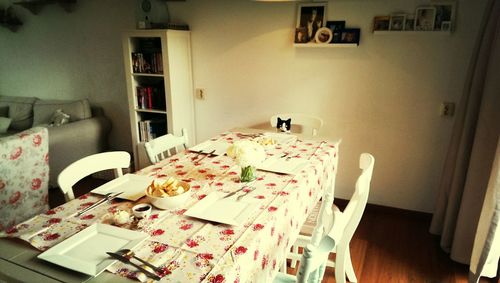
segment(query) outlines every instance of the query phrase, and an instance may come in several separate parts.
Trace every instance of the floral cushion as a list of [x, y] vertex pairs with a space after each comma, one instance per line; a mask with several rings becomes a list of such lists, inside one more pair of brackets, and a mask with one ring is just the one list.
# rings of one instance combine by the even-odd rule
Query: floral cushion
[[0, 231], [48, 210], [48, 179], [49, 177], [48, 132], [47, 128], [40, 127], [36, 127], [11, 136], [0, 138]]

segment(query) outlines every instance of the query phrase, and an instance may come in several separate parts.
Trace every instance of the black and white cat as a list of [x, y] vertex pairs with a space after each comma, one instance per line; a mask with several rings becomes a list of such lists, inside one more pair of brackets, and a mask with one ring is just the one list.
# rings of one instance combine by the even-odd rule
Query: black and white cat
[[279, 117], [278, 116], [276, 127], [278, 131], [285, 132], [289, 133], [291, 128], [291, 118], [290, 118], [286, 120], [282, 119]]

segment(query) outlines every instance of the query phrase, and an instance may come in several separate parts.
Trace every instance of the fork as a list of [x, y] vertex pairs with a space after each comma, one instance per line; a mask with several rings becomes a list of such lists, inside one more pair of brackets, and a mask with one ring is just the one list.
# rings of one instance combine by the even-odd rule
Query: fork
[[250, 188], [252, 189], [247, 191], [243, 194], [239, 195], [236, 199], [236, 201], [240, 201], [243, 197], [247, 196], [249, 193], [253, 192], [256, 188], [257, 187], [252, 187], [246, 186], [249, 188]]

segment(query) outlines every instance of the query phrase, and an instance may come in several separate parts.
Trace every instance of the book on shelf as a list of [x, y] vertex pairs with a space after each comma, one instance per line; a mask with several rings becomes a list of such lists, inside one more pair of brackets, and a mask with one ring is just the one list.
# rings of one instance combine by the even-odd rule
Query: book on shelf
[[166, 121], [161, 119], [152, 119], [150, 120], [145, 120], [139, 121], [139, 138], [140, 142], [146, 142], [158, 137], [166, 134], [167, 132]]
[[137, 109], [146, 109], [150, 110], [154, 109], [159, 110], [165, 110], [166, 106], [165, 100], [165, 96], [162, 87], [154, 86], [136, 86], [137, 104]]
[[159, 74], [163, 74], [162, 52], [133, 52], [131, 55], [132, 59], [132, 63], [133, 73], [140, 73]]

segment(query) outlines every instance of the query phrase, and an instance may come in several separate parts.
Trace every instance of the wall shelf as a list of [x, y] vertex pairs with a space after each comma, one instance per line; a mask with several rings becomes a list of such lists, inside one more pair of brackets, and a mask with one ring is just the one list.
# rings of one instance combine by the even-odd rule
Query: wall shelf
[[358, 47], [358, 44], [354, 43], [335, 43], [331, 44], [313, 43], [294, 43], [293, 46], [299, 48], [347, 48]]
[[451, 31], [373, 31], [373, 34], [376, 35], [386, 35], [407, 34], [405, 35], [412, 34], [427, 34], [446, 35], [450, 35], [451, 33]]

